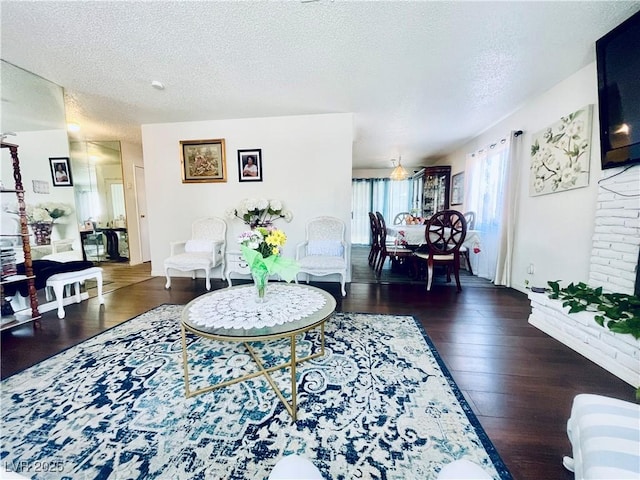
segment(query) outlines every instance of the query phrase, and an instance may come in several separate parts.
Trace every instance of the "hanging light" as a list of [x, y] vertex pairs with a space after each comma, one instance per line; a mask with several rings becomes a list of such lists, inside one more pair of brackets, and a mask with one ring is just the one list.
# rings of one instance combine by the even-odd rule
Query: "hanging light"
[[394, 167], [395, 167], [391, 173], [389, 178], [392, 180], [406, 180], [410, 174], [401, 166], [401, 156], [399, 156], [398, 163], [397, 167], [395, 164], [396, 160], [394, 159], [391, 160]]

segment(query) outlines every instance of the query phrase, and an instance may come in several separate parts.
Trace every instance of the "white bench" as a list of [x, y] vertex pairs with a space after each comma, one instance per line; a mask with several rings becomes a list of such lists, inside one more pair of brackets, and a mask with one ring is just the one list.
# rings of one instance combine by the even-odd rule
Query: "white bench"
[[76, 303], [81, 303], [80, 288], [80, 283], [90, 279], [96, 279], [99, 304], [105, 304], [102, 291], [103, 283], [102, 275], [103, 269], [99, 267], [91, 267], [86, 269], [77, 271], [55, 274], [48, 278], [46, 282], [46, 287], [50, 287], [54, 290], [55, 299], [57, 303], [57, 314], [60, 319], [65, 317], [64, 305], [63, 301], [64, 295], [64, 290], [66, 286], [74, 285]]

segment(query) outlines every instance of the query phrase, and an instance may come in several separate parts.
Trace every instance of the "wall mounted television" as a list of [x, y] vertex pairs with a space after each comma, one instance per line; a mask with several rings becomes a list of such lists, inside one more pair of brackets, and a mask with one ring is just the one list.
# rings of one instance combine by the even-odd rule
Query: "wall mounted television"
[[601, 163], [603, 169], [611, 168], [640, 162], [640, 12], [638, 12], [595, 42], [596, 50], [598, 85], [598, 105], [600, 125]]

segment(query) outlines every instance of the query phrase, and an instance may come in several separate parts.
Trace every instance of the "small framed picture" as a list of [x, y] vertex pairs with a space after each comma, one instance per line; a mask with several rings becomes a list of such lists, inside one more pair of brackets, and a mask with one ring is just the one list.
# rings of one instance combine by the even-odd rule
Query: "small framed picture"
[[57, 187], [62, 186], [73, 186], [71, 169], [70, 164], [70, 159], [67, 157], [50, 157], [49, 159], [52, 177], [53, 186]]
[[259, 182], [263, 180], [262, 160], [261, 155], [261, 149], [254, 149], [250, 150], [238, 150], [238, 157], [239, 179], [240, 182], [251, 181], [255, 181]]
[[460, 205], [464, 203], [464, 172], [461, 172], [452, 176], [451, 199], [451, 205]]
[[198, 140], [180, 141], [181, 149], [182, 183], [197, 183], [226, 182], [227, 174], [225, 150], [225, 139], [213, 139], [211, 140]]

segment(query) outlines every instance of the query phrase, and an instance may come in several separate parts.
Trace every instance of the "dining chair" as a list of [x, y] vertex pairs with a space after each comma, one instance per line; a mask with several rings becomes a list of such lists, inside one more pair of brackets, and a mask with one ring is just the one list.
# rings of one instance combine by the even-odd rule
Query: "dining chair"
[[403, 262], [407, 259], [413, 260], [413, 251], [404, 245], [401, 244], [399, 239], [396, 237], [393, 242], [389, 242], [387, 238], [387, 229], [384, 217], [380, 212], [376, 212], [376, 216], [379, 224], [379, 251], [378, 260], [375, 269], [376, 276], [379, 278], [386, 259], [390, 258], [392, 262], [405, 263]]
[[219, 268], [221, 277], [224, 281], [225, 259], [226, 233], [227, 224], [223, 219], [216, 217], [197, 218], [193, 223], [191, 239], [170, 243], [170, 255], [164, 262], [164, 267], [166, 278], [165, 288], [171, 288], [171, 282], [170, 269], [185, 272], [191, 271], [194, 280], [197, 270], [205, 270], [205, 285], [207, 290], [211, 289], [210, 279], [212, 270]]
[[445, 265], [447, 269], [447, 282], [451, 281], [450, 270], [453, 269], [458, 292], [462, 291], [459, 278], [460, 258], [460, 248], [466, 237], [467, 225], [463, 214], [455, 210], [442, 210], [433, 215], [429, 220], [425, 230], [426, 252], [416, 252], [414, 256], [427, 262], [427, 292], [431, 289], [434, 271], [434, 265]]
[[410, 212], [400, 212], [395, 216], [394, 221], [394, 225], [406, 225], [407, 221], [408, 218], [412, 216]]
[[[469, 249], [465, 246], [463, 244], [460, 248], [461, 261], [464, 261], [470, 274], [473, 275], [473, 270], [470, 261]], [[476, 215], [474, 211], [468, 211], [463, 214], [466, 222], [467, 222], [467, 230], [473, 230], [475, 226], [475, 219]]]
[[368, 262], [371, 267], [375, 267], [378, 257], [380, 251], [379, 234], [379, 225], [377, 217], [374, 212], [369, 212], [370, 227], [371, 233], [371, 247], [368, 258]]
[[476, 213], [473, 211], [468, 211], [463, 214], [467, 223], [467, 229], [469, 230], [473, 230], [475, 229], [475, 225]]

